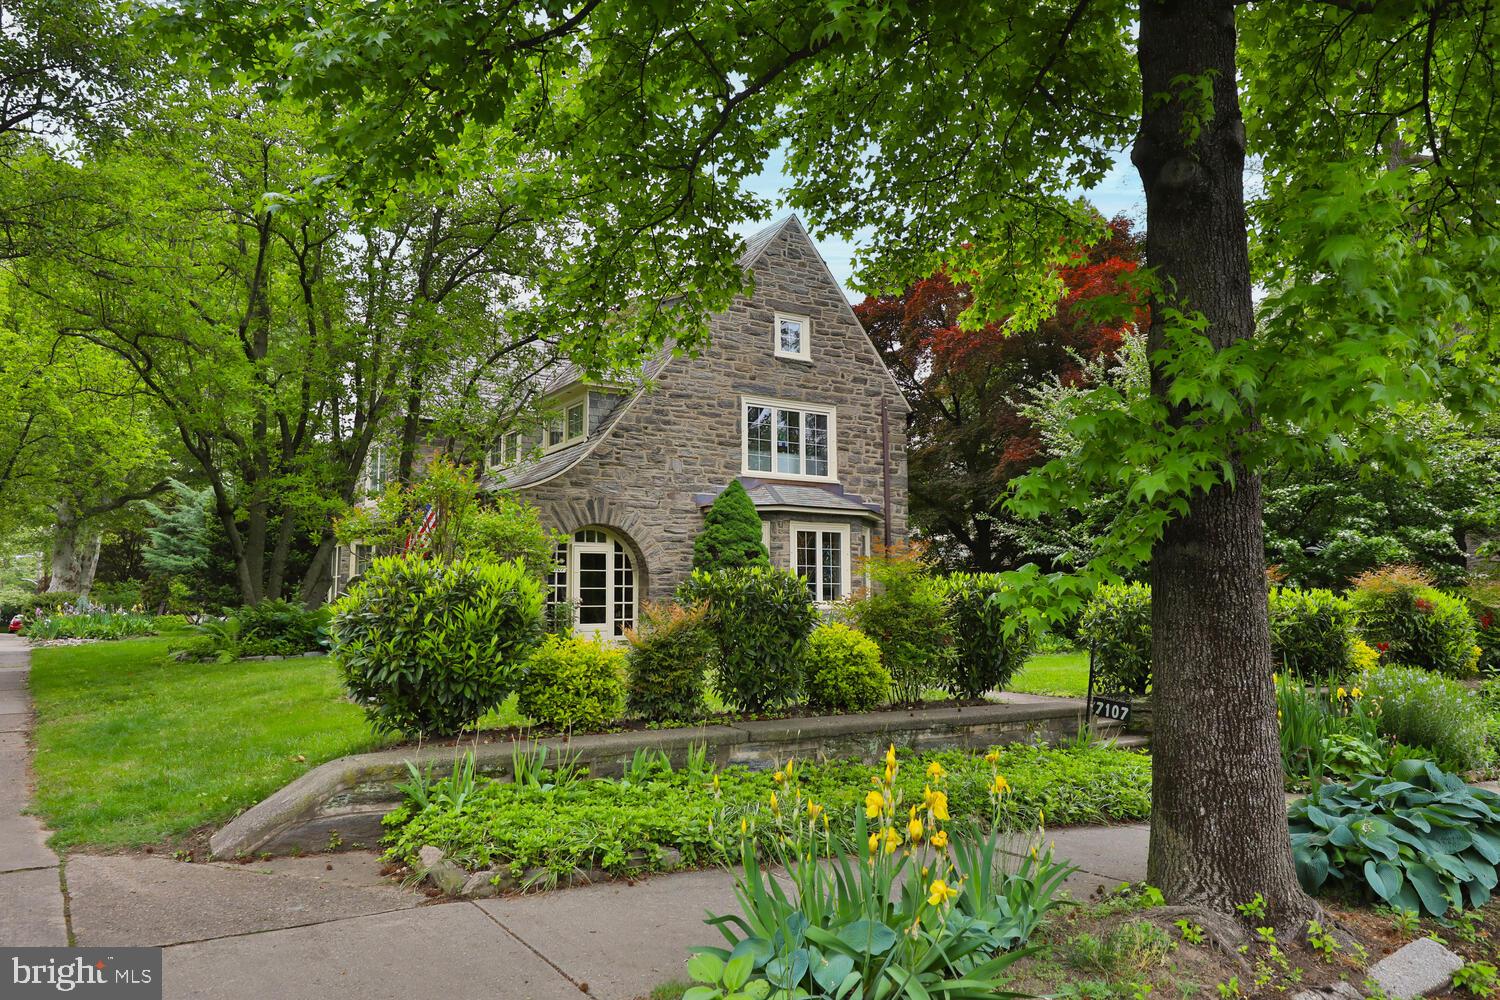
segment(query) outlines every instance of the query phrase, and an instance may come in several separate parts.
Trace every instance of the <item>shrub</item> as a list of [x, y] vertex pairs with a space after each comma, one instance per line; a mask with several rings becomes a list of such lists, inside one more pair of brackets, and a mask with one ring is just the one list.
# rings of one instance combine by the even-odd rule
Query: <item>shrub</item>
[[1445, 773], [1429, 761], [1405, 760], [1395, 766], [1389, 779], [1370, 775], [1348, 784], [1326, 784], [1289, 808], [1292, 845], [1299, 880], [1309, 892], [1316, 892], [1332, 879], [1399, 910], [1423, 911], [1440, 918], [1452, 908], [1484, 906], [1497, 880], [1496, 862], [1500, 859], [1500, 795], [1468, 785], [1461, 777]]
[[1426, 748], [1443, 766], [1458, 770], [1479, 767], [1485, 760], [1486, 718], [1482, 703], [1462, 684], [1432, 672], [1412, 667], [1382, 666], [1359, 675], [1356, 684], [1365, 697], [1378, 705], [1378, 725], [1382, 735], [1409, 746]]
[[1145, 694], [1151, 690], [1151, 592], [1149, 586], [1138, 582], [1121, 585], [1102, 584], [1085, 607], [1079, 631], [1085, 645], [1092, 648], [1096, 689], [1103, 693]]
[[115, 582], [95, 583], [90, 590], [89, 599], [91, 604], [103, 608], [137, 609], [143, 606], [141, 583], [136, 580], [125, 580]]
[[1351, 668], [1351, 647], [1354, 640], [1353, 615], [1348, 602], [1329, 591], [1320, 589], [1302, 590], [1287, 588], [1273, 588], [1268, 595], [1272, 661], [1278, 670], [1310, 678], [1347, 677]]
[[1355, 579], [1349, 598], [1362, 639], [1380, 650], [1386, 662], [1419, 666], [1457, 677], [1473, 674], [1479, 655], [1478, 634], [1466, 602], [1431, 587], [1431, 578], [1415, 567], [1395, 566], [1365, 573]]
[[862, 632], [841, 623], [827, 623], [815, 629], [811, 636], [805, 661], [806, 687], [810, 707], [820, 711], [865, 711], [875, 708], [888, 697], [891, 686], [890, 674], [881, 663], [879, 647]]
[[542, 726], [560, 729], [598, 729], [618, 718], [623, 708], [625, 695], [625, 652], [593, 638], [547, 636], [527, 663], [519, 691], [518, 709]]
[[706, 677], [713, 660], [715, 641], [705, 624], [707, 607], [701, 604], [687, 608], [668, 602], [660, 603], [644, 602], [641, 607], [638, 627], [627, 631], [629, 678], [626, 704], [629, 711], [653, 721], [696, 720], [705, 714], [704, 695]]
[[707, 572], [746, 567], [770, 568], [769, 554], [762, 540], [762, 522], [747, 492], [738, 480], [733, 480], [714, 500], [705, 513], [704, 527], [694, 541], [693, 569]]
[[683, 603], [708, 603], [707, 624], [717, 638], [714, 683], [717, 693], [732, 709], [742, 712], [759, 712], [794, 700], [801, 691], [802, 662], [808, 638], [818, 618], [804, 583], [789, 572], [774, 569], [746, 568], [710, 573], [695, 571], [679, 593]]
[[1465, 595], [1471, 614], [1476, 626], [1477, 642], [1481, 651], [1477, 668], [1487, 674], [1500, 672], [1500, 582], [1490, 581], [1475, 581], [1470, 584]]
[[1002, 587], [998, 574], [954, 574], [946, 580], [946, 605], [949, 628], [953, 643], [952, 654], [946, 661], [948, 670], [942, 684], [951, 694], [966, 698], [978, 698], [988, 691], [1003, 688], [1022, 665], [1036, 645], [1033, 630], [1018, 618], [1012, 619], [997, 600]]
[[521, 560], [506, 562], [458, 559], [451, 562], [400, 557], [377, 558], [369, 570], [334, 607], [330, 632], [345, 684], [377, 729], [415, 735], [448, 735], [475, 724], [480, 716], [503, 700], [517, 687], [526, 659], [540, 637], [543, 597], [540, 583]]
[[154, 631], [159, 633], [182, 632], [186, 631], [191, 627], [187, 616], [179, 614], [154, 615], [153, 620]]
[[1365, 672], [1379, 665], [1380, 659], [1379, 651], [1365, 642], [1361, 639], [1356, 638], [1351, 642], [1350, 653], [1351, 668], [1356, 674]]
[[326, 607], [307, 609], [284, 600], [268, 600], [256, 605], [243, 607], [231, 616], [239, 622], [239, 656], [288, 656], [323, 649], [327, 644], [327, 626], [329, 614]]
[[892, 678], [894, 700], [909, 703], [920, 701], [924, 689], [948, 676], [947, 660], [953, 650], [942, 581], [932, 578], [921, 561], [919, 550], [909, 546], [891, 547], [865, 561], [864, 566], [873, 583], [873, 589], [862, 591], [844, 603], [843, 610], [850, 622], [875, 641], [880, 649], [883, 663]]

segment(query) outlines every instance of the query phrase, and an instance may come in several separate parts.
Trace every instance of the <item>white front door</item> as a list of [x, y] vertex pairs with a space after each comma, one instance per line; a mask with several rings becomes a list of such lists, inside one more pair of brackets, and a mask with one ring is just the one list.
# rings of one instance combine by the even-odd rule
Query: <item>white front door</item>
[[628, 553], [618, 541], [599, 529], [586, 529], [578, 532], [569, 547], [568, 565], [569, 599], [574, 607], [576, 634], [607, 639], [623, 638], [624, 630], [635, 625], [635, 590], [634, 567]]

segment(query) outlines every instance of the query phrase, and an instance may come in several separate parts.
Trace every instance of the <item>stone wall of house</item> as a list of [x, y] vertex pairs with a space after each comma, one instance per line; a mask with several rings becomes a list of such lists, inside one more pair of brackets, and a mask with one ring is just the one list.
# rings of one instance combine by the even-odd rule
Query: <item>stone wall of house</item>
[[[717, 492], [742, 474], [742, 396], [751, 396], [836, 407], [837, 478], [846, 491], [878, 505], [882, 500], [881, 410], [886, 411], [889, 431], [893, 541], [905, 539], [907, 511], [905, 418], [908, 408], [874, 347], [798, 221], [784, 225], [754, 264], [755, 291], [711, 319], [711, 341], [699, 358], [673, 358], [658, 375], [655, 389], [640, 396], [590, 455], [550, 481], [521, 490], [540, 508], [545, 523], [566, 531], [597, 523], [624, 533], [646, 563], [644, 598], [663, 599], [690, 573], [692, 542], [703, 522], [694, 495]], [[811, 322], [811, 360], [801, 361], [774, 356], [773, 317], [778, 310], [808, 317]], [[851, 548], [860, 553], [866, 524], [878, 542], [882, 524], [850, 517]], [[787, 566], [785, 516], [771, 538], [777, 565]], [[773, 474], [758, 474], [756, 478], [773, 482]]]

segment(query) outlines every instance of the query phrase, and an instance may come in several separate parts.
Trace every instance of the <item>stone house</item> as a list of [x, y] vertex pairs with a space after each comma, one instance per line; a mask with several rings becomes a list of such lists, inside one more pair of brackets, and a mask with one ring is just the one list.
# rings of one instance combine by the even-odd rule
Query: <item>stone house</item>
[[691, 571], [693, 540], [702, 528], [704, 508], [735, 478], [744, 485], [760, 513], [772, 564], [800, 573], [819, 604], [840, 599], [857, 588], [858, 561], [879, 543], [902, 541], [907, 529], [906, 401], [800, 221], [792, 215], [749, 238], [738, 263], [754, 273], [754, 291], [709, 319], [710, 341], [695, 358], [664, 353], [649, 361], [634, 384], [595, 384], [569, 368], [550, 381], [537, 400], [539, 409], [556, 416], [534, 433], [509, 433], [488, 455], [485, 486], [512, 491], [538, 507], [543, 524], [567, 536], [549, 583], [549, 600], [572, 603], [579, 633], [616, 637], [634, 624], [641, 600], [666, 600]]

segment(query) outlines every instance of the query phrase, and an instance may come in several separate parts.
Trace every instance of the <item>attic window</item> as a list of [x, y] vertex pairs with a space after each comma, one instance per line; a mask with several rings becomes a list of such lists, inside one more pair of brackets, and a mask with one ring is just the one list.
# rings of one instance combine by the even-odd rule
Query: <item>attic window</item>
[[775, 348], [774, 352], [776, 357], [800, 360], [810, 360], [811, 356], [811, 325], [808, 317], [776, 312], [774, 322]]
[[491, 468], [503, 468], [513, 466], [518, 462], [520, 451], [520, 432], [510, 432], [503, 436], [501, 444], [490, 450], [488, 458], [488, 463]]

